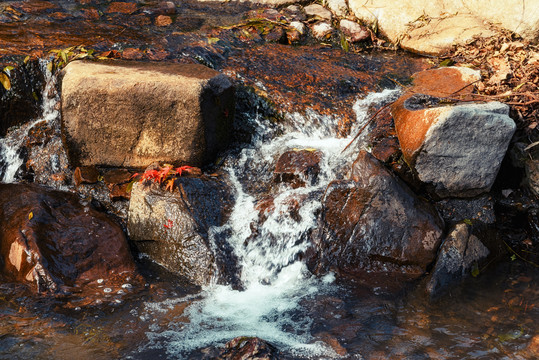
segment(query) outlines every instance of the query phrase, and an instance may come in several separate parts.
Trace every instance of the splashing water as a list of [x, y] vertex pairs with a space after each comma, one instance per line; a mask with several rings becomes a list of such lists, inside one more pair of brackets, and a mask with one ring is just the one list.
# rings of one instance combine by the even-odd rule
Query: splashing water
[[[210, 345], [221, 344], [237, 336], [256, 336], [272, 343], [298, 357], [322, 356], [326, 358], [338, 357], [324, 342], [316, 342], [310, 331], [312, 321], [306, 313], [303, 303], [316, 296], [334, 290], [332, 273], [320, 278], [312, 276], [300, 258], [310, 244], [306, 237], [317, 225], [316, 212], [320, 210], [323, 193], [330, 181], [344, 176], [359, 151], [358, 147], [352, 147], [341, 153], [352, 137], [338, 138], [336, 133], [338, 119], [309, 112], [304, 116], [297, 114], [289, 114], [293, 128], [280, 129], [284, 135], [271, 139], [275, 130], [264, 126], [259, 119], [254, 119], [257, 130], [251, 145], [243, 150], [225, 169], [236, 192], [236, 204], [225, 227], [211, 229], [210, 235], [225, 231], [232, 234], [228, 240], [238, 257], [244, 290], [235, 290], [228, 286], [212, 284], [203, 290], [202, 299], [194, 302], [186, 309], [183, 315], [189, 317], [189, 322], [172, 321], [166, 329], [155, 328], [148, 335], [151, 347], [165, 347], [169, 355], [180, 358], [193, 351]], [[249, 174], [256, 174], [257, 182], [271, 182], [275, 162], [282, 153], [293, 148], [313, 148], [322, 152], [321, 169], [315, 184], [295, 189], [281, 184], [273, 200], [274, 208], [260, 224], [257, 206], [257, 192], [249, 189], [253, 186]], [[357, 122], [351, 135], [368, 121], [368, 106], [386, 103], [398, 96], [398, 90], [385, 90], [357, 101], [354, 107], [357, 115]], [[289, 207], [294, 198], [300, 203], [299, 216], [292, 216]], [[163, 306], [171, 306], [170, 301], [158, 304], [147, 304], [148, 309]], [[251, 230], [252, 223], [257, 224], [258, 232], [254, 237]]]
[[[35, 125], [44, 121], [51, 124], [54, 127], [59, 127], [53, 122], [58, 121], [60, 114], [55, 105], [59, 102], [58, 94], [54, 90], [56, 86], [57, 77], [47, 69], [47, 65], [48, 61], [40, 59], [40, 67], [45, 77], [45, 86], [43, 91], [42, 104], [42, 115], [37, 119], [22, 125], [8, 133], [5, 138], [0, 138], [0, 182], [8, 183], [12, 183], [16, 181], [17, 173], [20, 168], [23, 164], [24, 158], [21, 153], [27, 134]], [[50, 97], [49, 94], [55, 94]]]

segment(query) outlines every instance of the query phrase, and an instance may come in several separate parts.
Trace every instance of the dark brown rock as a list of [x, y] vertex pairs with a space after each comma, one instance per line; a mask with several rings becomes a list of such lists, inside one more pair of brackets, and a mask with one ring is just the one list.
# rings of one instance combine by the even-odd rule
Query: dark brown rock
[[52, 191], [32, 185], [0, 184], [0, 264], [1, 274], [6, 280], [34, 284], [36, 292], [84, 292], [86, 286], [100, 279], [111, 280], [109, 287], [119, 286], [135, 275], [135, 266], [122, 228], [104, 214], [94, 210], [91, 206], [81, 204], [78, 197], [73, 194], [59, 191]]
[[309, 180], [310, 184], [315, 182], [320, 171], [321, 152], [311, 149], [307, 149], [303, 150], [291, 150], [284, 153], [280, 156], [275, 166], [274, 177], [276, 182], [283, 182], [290, 183], [295, 188], [305, 186], [305, 182]]
[[100, 62], [75, 61], [70, 63], [64, 70], [62, 85], [62, 114], [63, 128], [70, 160], [75, 165], [97, 165], [121, 167], [145, 167], [155, 161], [199, 166], [212, 160], [218, 151], [224, 149], [230, 140], [231, 124], [234, 114], [234, 89], [227, 77], [214, 70], [198, 64], [147, 63], [120, 61]]
[[130, 237], [141, 252], [148, 254], [150, 258], [175, 274], [181, 275], [197, 285], [207, 285], [214, 274], [214, 263], [220, 270], [220, 276], [228, 277], [227, 281], [232, 284], [235, 280], [235, 261], [231, 260], [232, 252], [227, 243], [214, 238], [219, 248], [219, 253], [214, 253], [208, 237], [210, 227], [223, 225], [226, 206], [230, 200], [224, 184], [220, 181], [206, 178], [181, 177], [175, 180], [174, 191], [167, 191], [156, 183], [143, 184], [135, 183], [131, 192], [127, 227]]
[[114, 201], [121, 200], [129, 200], [131, 197], [131, 193], [132, 192], [128, 191], [129, 184], [125, 183], [123, 184], [113, 184], [109, 186], [110, 195], [110, 199]]
[[270, 360], [275, 360], [279, 358], [279, 352], [273, 345], [259, 338], [253, 337], [238, 337], [229, 341], [225, 346], [226, 349], [218, 356], [218, 359], [223, 360], [240, 360], [247, 359]]
[[115, 169], [105, 172], [103, 176], [103, 180], [107, 185], [112, 184], [122, 184], [126, 183], [130, 181], [132, 177], [132, 173], [126, 169]]
[[323, 200], [320, 235], [315, 241], [315, 254], [309, 255], [309, 266], [317, 272], [332, 270], [353, 274], [359, 274], [363, 272], [404, 273], [410, 278], [416, 278], [424, 273], [426, 269], [434, 260], [442, 237], [443, 223], [436, 211], [429, 203], [418, 198], [407, 186], [394, 176], [377, 160], [364, 150], [353, 165], [351, 180], [334, 181], [329, 185]]
[[87, 166], [83, 167], [77, 167], [74, 172], [74, 181], [76, 186], [79, 186], [81, 184], [90, 184], [95, 183], [99, 181], [99, 176], [100, 176], [99, 172], [95, 166]]

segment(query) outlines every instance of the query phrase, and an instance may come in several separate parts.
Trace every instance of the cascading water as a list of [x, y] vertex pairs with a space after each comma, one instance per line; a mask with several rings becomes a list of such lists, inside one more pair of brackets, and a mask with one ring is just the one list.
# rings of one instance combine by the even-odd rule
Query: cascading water
[[[320, 294], [334, 290], [332, 273], [318, 279], [311, 275], [300, 258], [310, 244], [306, 238], [317, 225], [316, 213], [321, 207], [321, 199], [329, 181], [345, 176], [348, 168], [357, 155], [358, 146], [341, 153], [352, 137], [337, 138], [337, 118], [319, 116], [310, 111], [304, 116], [295, 113], [289, 115], [293, 128], [278, 129], [282, 136], [272, 137], [276, 131], [265, 126], [260, 119], [253, 119], [257, 130], [251, 145], [243, 150], [237, 158], [230, 159], [225, 169], [236, 192], [236, 202], [228, 223], [223, 227], [210, 229], [213, 235], [223, 232], [230, 234], [228, 241], [232, 246], [239, 260], [243, 290], [235, 290], [230, 286], [212, 284], [204, 289], [200, 299], [171, 299], [161, 303], [146, 303], [147, 319], [151, 318], [151, 313], [187, 301], [193, 301], [183, 314], [184, 320], [173, 320], [165, 329], [155, 325], [148, 334], [151, 343], [143, 349], [164, 347], [171, 356], [181, 358], [198, 349], [225, 342], [237, 336], [255, 336], [275, 344], [297, 357], [323, 356], [332, 357], [337, 356], [325, 343], [316, 342], [310, 331], [312, 321], [306, 313], [305, 302]], [[272, 178], [274, 165], [279, 155], [288, 150], [312, 148], [322, 152], [321, 168], [316, 183], [294, 189], [287, 185], [279, 185], [277, 191], [273, 191], [273, 210], [260, 222], [257, 207], [260, 195], [254, 188], [250, 174], [256, 175], [256, 181], [270, 183]], [[383, 104], [395, 99], [398, 94], [398, 90], [385, 90], [357, 101], [354, 107], [357, 115], [357, 122], [352, 134], [367, 121], [369, 106]], [[301, 207], [292, 216], [289, 205], [296, 200]], [[251, 224], [259, 229], [253, 237]], [[186, 316], [190, 319], [184, 322]]]
[[37, 119], [22, 125], [15, 129], [9, 131], [5, 138], [0, 138], [0, 182], [11, 183], [17, 181], [17, 172], [23, 164], [24, 158], [21, 153], [25, 141], [28, 133], [36, 124], [44, 122], [49, 123], [51, 128], [59, 128], [55, 122], [59, 119], [60, 115], [56, 106], [59, 101], [58, 95], [55, 90], [57, 77], [47, 69], [48, 60], [40, 60], [40, 67], [45, 77], [45, 86], [43, 91], [42, 110], [42, 115]]

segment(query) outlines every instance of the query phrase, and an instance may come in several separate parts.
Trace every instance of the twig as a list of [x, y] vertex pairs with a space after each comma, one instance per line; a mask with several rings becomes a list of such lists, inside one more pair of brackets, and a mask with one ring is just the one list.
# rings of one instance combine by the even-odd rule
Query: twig
[[519, 258], [524, 261], [534, 266], [539, 268], [539, 265], [535, 263], [524, 258], [520, 255], [508, 245], [505, 241], [506, 240], [502, 240], [503, 242], [510, 251]]
[[360, 135], [363, 131], [376, 117], [380, 112], [386, 108], [394, 103], [396, 101], [394, 101], [387, 104], [382, 107], [373, 115], [371, 117], [362, 127], [354, 137], [348, 144], [341, 152], [342, 153], [347, 150], [347, 149]]

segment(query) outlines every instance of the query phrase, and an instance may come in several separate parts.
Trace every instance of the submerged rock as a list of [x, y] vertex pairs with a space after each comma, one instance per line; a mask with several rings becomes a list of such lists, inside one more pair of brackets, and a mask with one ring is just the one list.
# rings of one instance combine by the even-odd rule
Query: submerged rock
[[363, 151], [353, 165], [351, 180], [335, 181], [330, 184], [323, 200], [320, 235], [315, 241], [315, 254], [308, 255], [310, 267], [316, 272], [332, 270], [353, 274], [365, 272], [394, 273], [406, 273], [409, 278], [416, 278], [424, 273], [428, 265], [434, 261], [442, 237], [443, 223], [434, 208], [425, 201], [418, 198], [409, 188], [393, 175], [377, 160], [368, 153]]
[[[182, 177], [175, 181], [175, 190], [170, 193], [154, 182], [147, 186], [141, 183], [135, 183], [132, 189], [127, 226], [130, 238], [141, 252], [146, 254], [153, 260], [175, 274], [181, 275], [198, 285], [206, 285], [218, 271], [223, 278], [229, 270], [235, 276], [235, 262], [230, 260], [231, 252], [227, 243], [219, 243], [218, 236], [214, 239], [216, 248], [214, 249], [209, 237], [210, 226], [222, 226], [224, 219], [223, 210], [229, 198], [223, 183], [212, 179]], [[230, 283], [234, 280], [229, 278]]]
[[316, 181], [320, 170], [320, 164], [322, 153], [313, 149], [306, 149], [302, 150], [291, 150], [284, 153], [280, 156], [275, 166], [274, 177], [276, 182], [283, 182], [290, 183], [293, 188], [305, 186], [306, 181], [313, 185]]
[[1, 275], [8, 280], [34, 284], [36, 292], [84, 292], [88, 285], [100, 279], [111, 279], [110, 288], [115, 285], [119, 288], [129, 278], [133, 278], [135, 274], [135, 267], [123, 229], [106, 215], [95, 210], [89, 205], [81, 204], [77, 196], [70, 193], [49, 190], [32, 185], [0, 184], [0, 263]]
[[442, 245], [433, 270], [427, 284], [427, 292], [431, 298], [435, 298], [448, 290], [449, 286], [456, 284], [473, 273], [474, 269], [478, 272], [478, 263], [489, 255], [489, 251], [475, 235], [471, 234], [470, 227], [466, 224], [458, 223], [450, 233]]
[[405, 161], [414, 169], [421, 182], [431, 185], [435, 194], [442, 197], [452, 196], [457, 197], [475, 196], [489, 191], [494, 182], [512, 136], [516, 129], [514, 121], [508, 116], [509, 106], [498, 102], [492, 102], [483, 104], [471, 103], [458, 104], [450, 106], [443, 106], [438, 97], [452, 96], [477, 79], [479, 75], [465, 68], [446, 68], [422, 72], [414, 76], [414, 86], [411, 90], [392, 105], [392, 111], [395, 121], [395, 126]]
[[237, 337], [228, 342], [225, 346], [226, 349], [217, 357], [217, 359], [224, 360], [242, 360], [246, 359], [269, 360], [275, 360], [279, 358], [279, 352], [275, 346], [257, 337]]
[[198, 64], [146, 63], [116, 61], [103, 63], [83, 61], [73, 61], [65, 68], [62, 84], [62, 108], [63, 130], [70, 160], [75, 165], [97, 165], [123, 167], [142, 167], [154, 161], [180, 162], [195, 166], [199, 166], [209, 161], [228, 144], [234, 112], [234, 89], [227, 77], [213, 70]]

